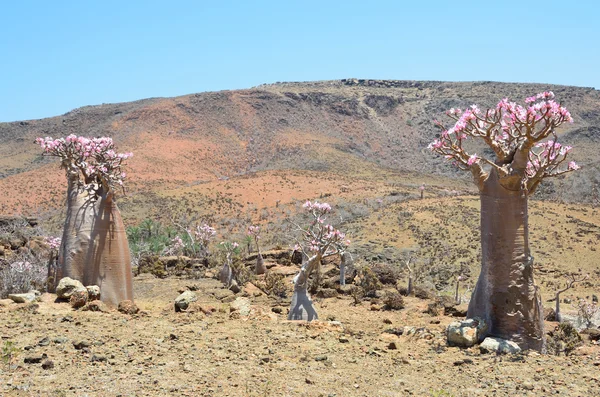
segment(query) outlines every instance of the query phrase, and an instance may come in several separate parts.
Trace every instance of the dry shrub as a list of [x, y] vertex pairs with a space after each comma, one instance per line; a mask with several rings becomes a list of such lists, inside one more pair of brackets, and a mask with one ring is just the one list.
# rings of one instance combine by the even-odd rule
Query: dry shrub
[[413, 289], [413, 293], [415, 297], [425, 300], [434, 298], [435, 294], [430, 290], [426, 288], [415, 286]]
[[364, 291], [364, 295], [370, 297], [374, 297], [377, 290], [381, 289], [382, 285], [377, 276], [371, 268], [367, 266], [362, 266], [358, 272], [360, 280], [359, 285]]
[[287, 290], [285, 281], [285, 277], [281, 274], [269, 271], [265, 274], [264, 283], [264, 289], [267, 294], [273, 296], [285, 298], [287, 295]]
[[4, 260], [0, 260], [0, 298], [7, 298], [9, 294], [24, 293], [34, 289], [45, 292], [48, 273], [48, 264], [33, 256], [29, 255], [14, 256], [10, 261]]
[[549, 353], [557, 355], [563, 354], [568, 355], [575, 349], [583, 344], [582, 338], [581, 337], [574, 326], [569, 323], [565, 322], [560, 324], [553, 330], [548, 333], [549, 337], [547, 340], [547, 349]]
[[395, 292], [387, 291], [384, 297], [383, 302], [388, 310], [399, 310], [404, 308], [405, 307], [404, 300], [401, 294], [397, 292]]
[[356, 305], [360, 304], [365, 295], [364, 289], [361, 287], [355, 285], [351, 287], [350, 293], [354, 301], [353, 303]]
[[393, 285], [397, 284], [397, 280], [401, 278], [401, 272], [398, 266], [386, 263], [377, 263], [371, 266], [372, 271], [374, 272], [378, 279], [382, 284]]

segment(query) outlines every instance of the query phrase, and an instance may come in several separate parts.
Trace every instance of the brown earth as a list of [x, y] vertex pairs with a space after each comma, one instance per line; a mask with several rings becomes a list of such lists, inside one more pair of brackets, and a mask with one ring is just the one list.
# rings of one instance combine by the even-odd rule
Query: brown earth
[[[401, 396], [544, 396], [557, 394], [571, 396], [600, 396], [599, 385], [600, 346], [588, 342], [568, 357], [533, 354], [510, 356], [482, 355], [477, 348], [465, 349], [446, 347], [444, 329], [454, 318], [442, 315], [434, 316], [423, 313], [429, 301], [406, 297], [407, 308], [397, 311], [383, 311], [368, 302], [356, 306], [348, 296], [317, 300], [316, 306], [323, 320], [307, 323], [286, 321], [286, 301], [251, 295], [252, 308], [249, 316], [231, 313], [228, 305], [214, 296], [225, 292], [216, 280], [155, 279], [148, 274], [135, 278], [136, 302], [142, 311], [134, 316], [122, 314], [113, 309], [106, 313], [72, 310], [68, 303], [54, 303], [55, 295], [44, 294], [40, 303], [28, 306], [0, 301], [2, 344], [9, 339], [22, 349], [8, 367], [4, 362], [0, 369], [0, 394], [10, 396], [164, 396]], [[199, 301], [186, 312], [174, 313], [173, 302], [179, 290], [191, 285], [198, 290]], [[406, 327], [416, 327], [416, 334], [398, 336], [387, 331]], [[271, 308], [284, 306], [281, 314], [274, 313]], [[41, 363], [24, 363], [37, 357]], [[551, 330], [555, 323], [548, 322], [545, 326]], [[47, 359], [53, 362], [52, 368], [48, 368]]]

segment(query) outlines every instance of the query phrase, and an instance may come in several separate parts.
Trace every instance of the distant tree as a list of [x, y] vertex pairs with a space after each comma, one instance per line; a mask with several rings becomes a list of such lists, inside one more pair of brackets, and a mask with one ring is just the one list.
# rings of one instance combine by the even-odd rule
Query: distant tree
[[[430, 149], [450, 160], [460, 169], [471, 171], [480, 193], [482, 262], [481, 273], [468, 308], [468, 318], [479, 317], [487, 322], [490, 335], [516, 341], [523, 348], [544, 350], [543, 310], [538, 289], [533, 280], [533, 258], [530, 254], [528, 232], [528, 198], [543, 179], [564, 174], [580, 168], [575, 162], [566, 161], [572, 148], [558, 143], [557, 128], [563, 124], [574, 120], [568, 110], [555, 101], [553, 92], [544, 92], [526, 99], [524, 106], [503, 98], [495, 108], [482, 111], [475, 105], [465, 110], [451, 108], [446, 114], [456, 122], [452, 128], [446, 129], [438, 122], [442, 129], [440, 137], [429, 145]], [[470, 139], [476, 139], [486, 144], [495, 156], [491, 159], [466, 151]]]
[[260, 230], [259, 226], [252, 225], [247, 228], [247, 235], [253, 238], [255, 242], [257, 251], [257, 259], [255, 267], [255, 274], [258, 275], [265, 274], [267, 269], [266, 268], [260, 249], [259, 241], [261, 237]]
[[560, 295], [573, 287], [576, 283], [580, 283], [584, 281], [588, 278], [588, 275], [581, 276], [579, 279], [575, 273], [570, 273], [566, 275], [567, 280], [564, 288], [557, 290], [555, 294], [555, 318], [557, 322], [562, 322], [562, 316], [560, 308]]
[[287, 320], [302, 320], [309, 321], [319, 319], [307, 290], [309, 278], [313, 272], [318, 271], [322, 260], [327, 257], [335, 255], [343, 255], [350, 241], [346, 239], [345, 234], [326, 223], [326, 218], [333, 208], [327, 203], [312, 202], [308, 201], [303, 206], [308, 215], [309, 219], [307, 226], [295, 224], [296, 230], [299, 234], [295, 250], [304, 252], [303, 257], [308, 258], [303, 264], [299, 272], [293, 279], [294, 291]]
[[115, 305], [124, 300], [133, 300], [133, 294], [130, 256], [127, 238], [122, 219], [115, 200], [116, 190], [123, 190], [126, 175], [123, 169], [124, 161], [131, 157], [133, 153], [117, 153], [110, 137], [88, 138], [71, 134], [65, 138], [54, 139], [50, 137], [36, 139], [36, 143], [42, 147], [43, 155], [59, 157], [61, 161], [61, 167], [65, 170], [68, 182], [67, 193], [67, 210], [59, 256], [56, 283], [63, 277], [70, 277], [79, 280], [85, 285], [98, 285], [101, 289], [101, 300]]

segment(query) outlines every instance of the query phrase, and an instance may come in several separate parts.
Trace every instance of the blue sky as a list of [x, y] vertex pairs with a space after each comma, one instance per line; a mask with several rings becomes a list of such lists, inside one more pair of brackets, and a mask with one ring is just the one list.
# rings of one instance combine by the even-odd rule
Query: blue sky
[[226, 89], [245, 88], [278, 81], [307, 81], [354, 77], [420, 80], [538, 82], [600, 88], [600, 5], [592, 1], [563, 2], [513, 1], [461, 2], [423, 1], [215, 1], [34, 1], [4, 1], [0, 14], [0, 122], [55, 116], [81, 106]]

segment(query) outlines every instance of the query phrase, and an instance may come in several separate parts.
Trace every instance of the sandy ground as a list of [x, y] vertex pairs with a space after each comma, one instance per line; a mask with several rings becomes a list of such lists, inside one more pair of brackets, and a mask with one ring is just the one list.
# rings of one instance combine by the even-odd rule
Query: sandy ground
[[[397, 311], [372, 310], [380, 307], [366, 301], [356, 307], [348, 296], [315, 301], [321, 320], [310, 323], [286, 321], [287, 304], [250, 291], [251, 311], [247, 317], [230, 311], [229, 295], [216, 280], [157, 279], [149, 275], [140, 275], [135, 280], [136, 302], [142, 312], [131, 316], [112, 309], [105, 313], [73, 310], [68, 303], [56, 303], [54, 295], [44, 294], [41, 301], [33, 306], [20, 305], [3, 301], [0, 307], [0, 341], [4, 347], [7, 341], [13, 342], [19, 350], [10, 366], [0, 362], [0, 396], [372, 396], [549, 396], [600, 396], [600, 346], [588, 343], [566, 358], [533, 353], [511, 356], [482, 355], [477, 348], [465, 349], [446, 347], [444, 329], [454, 318], [423, 313], [428, 301], [406, 297], [407, 308]], [[199, 299], [193, 311], [177, 313], [173, 310], [173, 299], [188, 286], [195, 286]], [[384, 331], [406, 327], [416, 327], [416, 334], [398, 336]], [[41, 364], [51, 360], [54, 368], [44, 369]], [[42, 358], [41, 363], [25, 363], [26, 359]], [[274, 307], [283, 309], [280, 315], [272, 311]], [[546, 323], [548, 329], [555, 323]]]

